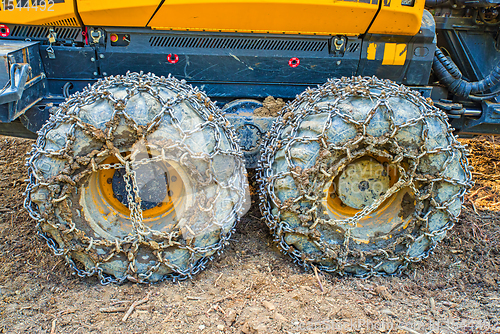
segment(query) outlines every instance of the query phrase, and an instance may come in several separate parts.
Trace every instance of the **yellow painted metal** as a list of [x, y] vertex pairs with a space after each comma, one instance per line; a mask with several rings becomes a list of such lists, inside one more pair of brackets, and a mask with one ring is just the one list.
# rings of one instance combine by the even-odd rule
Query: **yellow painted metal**
[[382, 65], [404, 65], [406, 59], [407, 51], [407, 44], [402, 43], [396, 44], [398, 43], [385, 43]]
[[[333, 214], [338, 217], [342, 216], [346, 216], [351, 217], [361, 210], [348, 206], [344, 204], [336, 193], [336, 189], [338, 189], [338, 176], [333, 180], [332, 179], [331, 184], [327, 191], [326, 196], [326, 208]], [[398, 181], [399, 177], [397, 169], [389, 165], [386, 170], [387, 170], [389, 178], [389, 186], [391, 187]], [[379, 210], [386, 210], [391, 207], [395, 196], [393, 196], [380, 205]], [[383, 164], [387, 164], [388, 160], [384, 158], [376, 156], [371, 157]]]
[[[25, 1], [31, 7], [18, 7], [18, 0], [1, 0], [0, 22], [31, 25], [72, 26], [79, 26], [75, 11], [76, 7], [85, 26], [117, 26], [144, 27], [148, 24], [152, 29], [206, 31], [272, 33], [322, 35], [358, 35], [366, 32], [379, 7], [377, 1], [315, 0], [173, 0], [165, 1], [158, 10], [161, 0], [134, 1], [130, 0], [66, 0], [56, 3], [52, 0], [41, 0], [36, 2], [39, 6], [33, 7], [32, 1]], [[402, 6], [401, 1], [378, 0], [383, 1], [380, 11], [369, 30], [370, 33], [403, 35], [414, 35], [419, 31], [425, 0], [415, 0], [415, 6]]]
[[[393, 237], [391, 231], [398, 226], [403, 229], [406, 229], [413, 216], [403, 217], [401, 213], [402, 209], [402, 202], [408, 199], [408, 194], [412, 194], [410, 188], [403, 188], [383, 202], [375, 211], [361, 219], [357, 225], [351, 232], [351, 238], [354, 242], [367, 244], [371, 242], [375, 239], [389, 239]], [[323, 204], [326, 209], [325, 214], [334, 219], [343, 220], [353, 216], [361, 210], [350, 207], [342, 203], [335, 190], [337, 187], [338, 177], [331, 182], [329, 188], [325, 189], [325, 199]], [[399, 174], [396, 168], [390, 165], [386, 165], [389, 177], [389, 184], [391, 187], [399, 180]], [[387, 159], [381, 157], [371, 156], [381, 163], [388, 163]], [[402, 163], [403, 168], [407, 169], [409, 165]], [[414, 197], [413, 194], [410, 198]]]
[[425, 0], [415, 0], [414, 6], [404, 6], [401, 4], [401, 0], [382, 0], [383, 2], [380, 11], [370, 28], [368, 33], [377, 34], [410, 35], [414, 35], [417, 34], [420, 28], [424, 8], [425, 4]]
[[377, 45], [376, 43], [370, 43], [367, 49], [367, 59], [370, 60], [374, 60], [376, 59]]
[[161, 0], [143, 0], [139, 1], [135, 0], [108, 0], [104, 1], [100, 0], [77, 0], [78, 6], [78, 11], [82, 20], [85, 25], [96, 26], [118, 26], [141, 27], [145, 27], [159, 5]]
[[365, 33], [378, 8], [378, 4], [366, 3], [358, 1], [318, 0], [247, 0], [243, 1], [227, 0], [169, 0], [162, 5], [149, 24], [152, 29], [175, 30], [210, 31], [257, 33], [313, 34], [324, 35], [334, 34], [355, 35]]
[[1, 9], [0, 14], [0, 22], [7, 24], [41, 25], [60, 26], [80, 26], [75, 13], [74, 0], [66, 0], [57, 3], [52, 0], [23, 1], [24, 7], [21, 6], [21, 0], [4, 0], [0, 2]]
[[[179, 204], [182, 199], [183, 185], [180, 175], [172, 168], [167, 168], [167, 174], [170, 179], [175, 178], [176, 182], [170, 182], [168, 189], [171, 194], [167, 193], [160, 206], [157, 206], [142, 212], [144, 219], [152, 218], [171, 213]], [[112, 185], [108, 180], [113, 178], [116, 169], [104, 169], [99, 171], [97, 180], [98, 184], [98, 196], [102, 196], [107, 204], [123, 215], [128, 216], [130, 215], [130, 210], [114, 196]], [[102, 164], [110, 164], [119, 163], [118, 159], [114, 155], [104, 160]], [[103, 207], [103, 215], [106, 211]]]

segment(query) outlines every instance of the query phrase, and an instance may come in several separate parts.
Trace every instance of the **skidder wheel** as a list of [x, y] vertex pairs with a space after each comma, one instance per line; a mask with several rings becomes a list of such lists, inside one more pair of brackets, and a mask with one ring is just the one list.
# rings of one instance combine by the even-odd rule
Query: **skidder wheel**
[[102, 284], [127, 280], [135, 282], [152, 282], [167, 278], [182, 279], [198, 272], [228, 241], [233, 228], [243, 210], [248, 188], [243, 160], [235, 133], [228, 122], [204, 93], [174, 78], [157, 77], [151, 74], [128, 73], [124, 76], [108, 77], [67, 99], [40, 132], [37, 142], [30, 154], [29, 163], [30, 182], [27, 188], [26, 207], [39, 224], [41, 234], [57, 255], [63, 255], [71, 267], [81, 276], [99, 275]]
[[308, 89], [283, 108], [281, 116], [275, 121], [262, 147], [259, 180], [260, 209], [280, 248], [298, 262], [307, 267], [314, 265], [322, 270], [341, 274], [348, 273], [363, 277], [375, 275], [400, 273], [408, 264], [425, 258], [457, 220], [465, 192], [471, 185], [471, 176], [465, 150], [452, 133], [445, 114], [410, 89], [385, 80], [358, 77], [332, 80], [316, 89]]

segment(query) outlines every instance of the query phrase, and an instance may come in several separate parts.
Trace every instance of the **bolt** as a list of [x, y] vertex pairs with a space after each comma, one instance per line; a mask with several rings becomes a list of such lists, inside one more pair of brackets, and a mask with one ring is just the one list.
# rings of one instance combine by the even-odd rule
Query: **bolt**
[[103, 76], [107, 76], [107, 72], [103, 72]]
[[337, 65], [340, 65], [341, 63], [340, 59], [338, 62], [337, 60]]
[[96, 76], [98, 75], [98, 72], [93, 72], [93, 75]]
[[171, 179], [172, 182], [176, 182], [177, 181], [177, 177], [176, 176], [172, 176]]
[[169, 197], [172, 197], [173, 196], [173, 192], [174, 191], [170, 190], [168, 192]]
[[96, 59], [93, 57], [89, 60], [91, 60], [91, 62], [95, 62]]
[[358, 188], [362, 191], [364, 191], [369, 188], [369, 182], [365, 180], [364, 180], [359, 183]]
[[108, 184], [112, 184], [112, 178], [108, 178], [107, 181]]
[[101, 59], [105, 58], [104, 54], [100, 54], [99, 56]]

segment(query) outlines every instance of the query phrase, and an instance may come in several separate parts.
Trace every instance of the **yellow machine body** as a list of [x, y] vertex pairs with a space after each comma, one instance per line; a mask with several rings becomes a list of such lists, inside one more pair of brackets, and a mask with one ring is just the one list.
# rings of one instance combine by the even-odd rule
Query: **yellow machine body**
[[30, 25], [73, 26], [83, 25], [88, 26], [148, 27], [159, 30], [227, 32], [322, 35], [343, 35], [354, 36], [366, 33], [404, 35], [414, 35], [419, 31], [425, 0], [415, 0], [413, 6], [403, 6], [400, 0], [248, 0], [241, 1], [233, 0], [167, 0], [162, 4], [160, 0], [146, 0], [141, 2], [129, 0], [65, 0], [61, 1], [45, 0], [26, 1], [16, 0], [5, 0], [1, 2], [0, 22]]
[[1, 7], [0, 16], [0, 22], [9, 24], [37, 25], [60, 26], [80, 26], [75, 10], [75, 2], [64, 0], [66, 1], [56, 3], [52, 0], [35, 0], [36, 6], [34, 6], [32, 1], [10, 0], [4, 0], [0, 2]]

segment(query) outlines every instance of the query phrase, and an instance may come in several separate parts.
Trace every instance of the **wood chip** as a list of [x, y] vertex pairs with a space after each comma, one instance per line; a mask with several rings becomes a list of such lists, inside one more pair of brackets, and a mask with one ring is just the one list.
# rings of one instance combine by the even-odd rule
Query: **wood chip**
[[483, 173], [477, 172], [472, 172], [473, 175], [482, 176], [487, 178], [488, 179], [493, 179], [500, 178], [500, 174], [494, 175], [488, 175]]
[[[114, 313], [125, 312], [130, 308], [127, 306], [118, 306], [114, 307], [100, 308], [99, 311], [103, 313]], [[137, 310], [144, 310], [149, 311], [151, 307], [147, 306], [138, 306], [134, 308]]]
[[389, 293], [387, 288], [384, 286], [379, 286], [374, 289], [374, 290], [379, 296], [385, 300], [391, 300], [392, 298], [391, 294]]
[[189, 300], [200, 300], [204, 299], [202, 297], [192, 296], [187, 296], [186, 299]]
[[214, 287], [216, 287], [218, 282], [223, 275], [223, 273], [221, 273], [215, 281], [214, 283]]
[[456, 305], [455, 303], [447, 301], [442, 302], [443, 305], [449, 307], [455, 307]]
[[53, 319], [52, 321], [50, 334], [55, 334], [56, 332], [56, 319]]
[[319, 284], [320, 289], [322, 293], [324, 293], [324, 289], [320, 278], [318, 273], [318, 269], [313, 264], [313, 268], [314, 270], [315, 276]]
[[141, 300], [135, 301], [132, 304], [122, 319], [122, 322], [125, 322], [132, 313], [136, 307], [145, 303], [149, 301], [149, 298], [151, 294], [151, 292], [149, 291], [146, 296], [146, 297]]
[[421, 333], [409, 328], [405, 326], [399, 326], [398, 329], [404, 330], [411, 334], [421, 334]]
[[430, 297], [429, 300], [430, 310], [432, 314], [432, 315], [436, 316], [437, 312], [436, 313], [436, 308], [435, 301], [433, 297]]
[[270, 311], [276, 310], [275, 309], [275, 305], [268, 301], [263, 301], [262, 303], [264, 307], [268, 309]]
[[126, 300], [113, 300], [109, 303], [113, 306], [118, 304], [129, 303], [132, 301]]
[[482, 200], [488, 199], [494, 196], [492, 195], [494, 194], [490, 194], [485, 196], [484, 196], [475, 200], [476, 203]]
[[281, 314], [277, 312], [275, 313], [273, 318], [278, 321], [282, 322], [286, 322], [288, 321], [287, 318], [286, 318]]
[[171, 318], [174, 312], [174, 309], [172, 309], [168, 315], [163, 319], [162, 323], [164, 323], [168, 322]]
[[228, 299], [234, 298], [234, 297], [244, 290], [245, 289], [241, 289], [232, 294], [230, 294], [226, 296], [220, 298], [212, 302], [214, 304], [225, 300]]
[[390, 309], [386, 308], [385, 308], [380, 311], [383, 315], [384, 314], [394, 317], [397, 317]]

